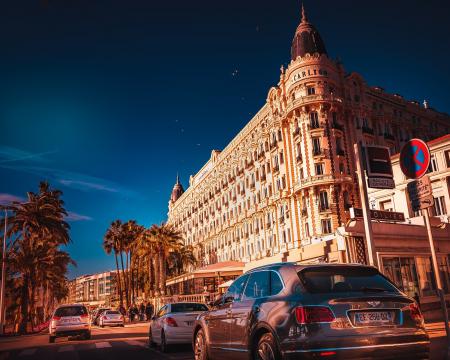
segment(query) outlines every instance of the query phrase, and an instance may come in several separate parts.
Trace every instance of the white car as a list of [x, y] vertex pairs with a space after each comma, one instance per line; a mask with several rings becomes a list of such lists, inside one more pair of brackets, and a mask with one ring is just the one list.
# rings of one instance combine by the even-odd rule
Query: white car
[[167, 352], [169, 344], [187, 344], [192, 342], [193, 330], [194, 323], [198, 315], [208, 310], [208, 307], [202, 303], [192, 303], [185, 302], [181, 303], [165, 304], [152, 319], [150, 323], [149, 332], [149, 345], [152, 346], [160, 345], [162, 351]]
[[109, 326], [120, 326], [124, 327], [124, 318], [122, 314], [119, 311], [115, 310], [105, 310], [99, 317], [99, 321], [98, 319], [99, 325], [100, 327]]
[[91, 336], [91, 326], [88, 312], [85, 306], [80, 304], [72, 304], [70, 305], [63, 305], [58, 307], [53, 314], [49, 326], [49, 342], [53, 343], [57, 337], [73, 336], [80, 335], [89, 340]]

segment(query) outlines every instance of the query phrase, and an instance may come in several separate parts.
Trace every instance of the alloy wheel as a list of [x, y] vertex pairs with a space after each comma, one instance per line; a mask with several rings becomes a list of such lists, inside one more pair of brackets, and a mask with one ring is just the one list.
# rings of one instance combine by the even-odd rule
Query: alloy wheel
[[203, 360], [204, 358], [205, 344], [203, 334], [201, 331], [199, 331], [196, 336], [194, 348], [194, 354], [195, 360]]
[[269, 342], [264, 341], [259, 344], [258, 351], [259, 358], [262, 360], [275, 360], [274, 352]]

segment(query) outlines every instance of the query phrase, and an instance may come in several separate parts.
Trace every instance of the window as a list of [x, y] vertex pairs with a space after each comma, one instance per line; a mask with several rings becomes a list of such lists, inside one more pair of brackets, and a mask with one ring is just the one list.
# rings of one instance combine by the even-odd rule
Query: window
[[321, 220], [322, 232], [324, 234], [328, 234], [332, 233], [331, 220], [332, 219], [323, 219]]
[[323, 163], [315, 163], [315, 171], [316, 175], [323, 175]]
[[438, 216], [447, 214], [444, 196], [434, 197], [434, 204], [432, 208], [432, 212], [433, 216]]
[[317, 128], [319, 128], [319, 124], [318, 113], [316, 112], [311, 112], [310, 115], [310, 127], [314, 129]]
[[[248, 278], [248, 275], [243, 275], [234, 281], [228, 289], [226, 293], [225, 298], [229, 297], [233, 297], [233, 301], [239, 301], [241, 298], [242, 292], [244, 288], [246, 282]], [[248, 247], [247, 251], [250, 252]]]
[[411, 297], [414, 297], [416, 293], [419, 294], [419, 286], [415, 262], [413, 257], [394, 257], [390, 258], [382, 258], [383, 266], [383, 272], [390, 280], [394, 282], [397, 287]]
[[429, 257], [416, 257], [417, 266], [417, 270], [419, 281], [420, 289], [423, 296], [431, 296], [435, 295], [435, 285], [433, 273], [432, 271], [431, 260]]
[[450, 150], [446, 150], [448, 151], [445, 151], [445, 156], [446, 164], [447, 168], [450, 168]]
[[430, 162], [430, 164], [428, 168], [427, 173], [435, 172], [438, 171], [438, 167], [436, 157], [433, 155], [431, 155]]
[[329, 209], [328, 197], [328, 193], [326, 191], [322, 191], [319, 193], [319, 197], [320, 209], [321, 211]]
[[315, 88], [313, 87], [308, 87], [307, 90], [307, 94], [310, 95], [314, 95], [315, 93]]
[[88, 314], [87, 309], [83, 306], [65, 306], [58, 308], [55, 313], [55, 316], [61, 317], [78, 316], [84, 315]]
[[245, 290], [244, 295], [247, 298], [257, 298], [264, 297], [269, 295], [270, 286], [270, 282], [269, 271], [260, 271], [251, 273]]
[[320, 138], [312, 138], [313, 150], [313, 154], [315, 155], [319, 155], [321, 152]]
[[177, 303], [171, 305], [171, 312], [173, 313], [188, 312], [203, 312], [208, 310], [207, 306], [203, 304], [195, 303]]
[[398, 293], [398, 289], [375, 269], [371, 268], [361, 268], [346, 266], [334, 266], [329, 268], [325, 266], [318, 268], [311, 268], [300, 271], [298, 275], [302, 283], [309, 293], [343, 293], [350, 292], [379, 293], [387, 292], [394, 293]]
[[275, 295], [279, 293], [283, 288], [283, 284], [281, 280], [279, 274], [274, 271], [270, 271], [270, 295]]

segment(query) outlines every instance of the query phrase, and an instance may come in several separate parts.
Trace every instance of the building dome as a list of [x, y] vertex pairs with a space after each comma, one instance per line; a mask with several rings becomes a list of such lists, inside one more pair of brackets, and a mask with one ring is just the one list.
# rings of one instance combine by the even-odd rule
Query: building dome
[[177, 174], [177, 179], [172, 191], [170, 200], [174, 203], [175, 202], [179, 199], [184, 192], [184, 189], [181, 183], [180, 183], [178, 175]]
[[323, 54], [327, 55], [325, 45], [319, 33], [313, 25], [308, 22], [303, 5], [302, 6], [302, 15], [301, 22], [297, 28], [292, 44], [291, 51], [291, 57], [293, 61], [299, 56], [303, 57], [307, 53], [311, 55], [315, 53]]

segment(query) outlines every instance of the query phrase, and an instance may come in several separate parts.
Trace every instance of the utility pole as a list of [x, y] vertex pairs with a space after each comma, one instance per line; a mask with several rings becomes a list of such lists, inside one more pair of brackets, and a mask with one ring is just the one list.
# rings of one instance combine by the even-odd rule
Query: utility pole
[[366, 179], [363, 163], [361, 151], [361, 145], [358, 143], [354, 143], [354, 150], [357, 169], [358, 183], [361, 201], [363, 215], [363, 219], [365, 234], [368, 258], [369, 265], [373, 266], [378, 267], [377, 260], [374, 249], [373, 236], [370, 208], [369, 204], [367, 188]]
[[8, 215], [6, 207], [4, 210], [5, 211], [4, 232], [2, 251], [2, 260], [1, 281], [0, 304], [0, 335], [4, 335], [5, 319], [5, 291], [6, 285], [5, 287], [6, 275], [6, 252], [7, 230], [7, 217]]

